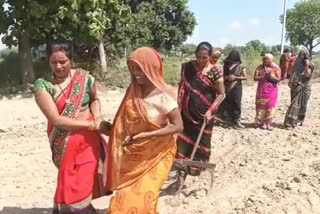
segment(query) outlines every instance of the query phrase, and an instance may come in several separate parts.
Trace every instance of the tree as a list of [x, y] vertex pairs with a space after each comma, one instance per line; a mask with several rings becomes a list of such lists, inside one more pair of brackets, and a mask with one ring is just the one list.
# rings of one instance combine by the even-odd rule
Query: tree
[[0, 33], [4, 34], [4, 37], [2, 38], [2, 42], [11, 48], [13, 46], [18, 46], [19, 58], [20, 63], [21, 67], [21, 84], [26, 84], [29, 82], [33, 82], [35, 77], [32, 62], [31, 49], [32, 43], [32, 39], [38, 36], [40, 36], [38, 27], [45, 23], [45, 19], [48, 9], [39, 3], [35, 0], [24, 1], [14, 0], [0, 0]]
[[260, 41], [258, 40], [251, 40], [253, 41], [249, 41], [248, 44], [247, 42], [245, 46], [248, 48], [252, 48], [254, 51], [259, 52], [259, 53], [263, 51], [267, 51], [268, 49], [267, 45], [266, 45]]
[[105, 49], [105, 39], [110, 37], [106, 36], [107, 33], [111, 34], [110, 29], [114, 29], [118, 19], [125, 19], [130, 11], [128, 6], [125, 5], [122, 0], [72, 0], [74, 1], [64, 0], [65, 1], [60, 1], [56, 13], [51, 14], [51, 19], [56, 21], [52, 24], [53, 28], [51, 31], [55, 31], [54, 35], [56, 35], [55, 39], [59, 38], [67, 40], [68, 39], [72, 40], [78, 44], [84, 43], [90, 46], [90, 45], [97, 44], [99, 54], [101, 69], [101, 76], [106, 76], [107, 68], [107, 63]]
[[22, 74], [22, 84], [34, 81], [34, 73], [32, 65], [31, 47], [57, 40], [64, 41], [68, 40], [77, 43], [84, 43], [91, 44], [96, 43], [99, 48], [99, 52], [102, 72], [105, 73], [107, 70], [106, 56], [104, 48], [104, 36], [106, 31], [113, 27], [113, 21], [118, 19], [129, 12], [129, 7], [124, 5], [122, 0], [72, 0], [50, 1], [30, 0], [26, 1], [12, 0], [0, 0], [0, 33], [4, 33], [3, 42], [9, 47], [17, 45], [19, 50], [20, 61]]
[[183, 43], [187, 38], [187, 36], [191, 35], [196, 25], [196, 20], [194, 15], [187, 7], [187, 0], [129, 0], [129, 5], [133, 14], [129, 26], [133, 30], [131, 36], [132, 41], [137, 44], [151, 46], [157, 49], [161, 48], [170, 49], [173, 47], [177, 47]]
[[[308, 0], [306, 1], [300, 1], [295, 4], [294, 8], [287, 10], [287, 29], [286, 38], [290, 41], [292, 45], [303, 45], [308, 49], [310, 57], [312, 57], [312, 50], [320, 44], [320, 0]], [[282, 17], [280, 17], [281, 23], [282, 21]]]
[[183, 54], [185, 54], [189, 55], [189, 56], [194, 54], [196, 49], [197, 45], [193, 44], [184, 44], [180, 46], [180, 49]]

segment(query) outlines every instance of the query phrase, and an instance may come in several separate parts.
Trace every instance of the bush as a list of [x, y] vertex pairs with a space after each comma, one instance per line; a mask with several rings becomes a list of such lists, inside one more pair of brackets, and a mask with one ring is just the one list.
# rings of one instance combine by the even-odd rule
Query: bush
[[7, 87], [13, 85], [17, 85], [21, 84], [20, 66], [19, 63], [18, 57], [18, 53], [16, 49], [6, 49], [0, 52], [0, 87]]
[[131, 81], [131, 77], [126, 64], [119, 62], [119, 64], [112, 67], [109, 67], [108, 74], [106, 78], [107, 79], [103, 81], [107, 87], [112, 88], [116, 87], [117, 88], [126, 88], [130, 85]]
[[180, 58], [174, 57], [169, 57], [164, 59], [165, 78], [166, 83], [174, 86], [178, 85], [180, 81], [180, 77], [181, 65], [182, 61]]

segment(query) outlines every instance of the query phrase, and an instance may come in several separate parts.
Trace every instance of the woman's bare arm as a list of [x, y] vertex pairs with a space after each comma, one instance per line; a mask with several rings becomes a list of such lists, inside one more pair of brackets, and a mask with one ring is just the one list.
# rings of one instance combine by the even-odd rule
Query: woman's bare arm
[[35, 95], [35, 99], [37, 104], [47, 119], [53, 126], [64, 129], [68, 130], [87, 129], [92, 126], [92, 125], [93, 124], [88, 121], [84, 121], [72, 119], [68, 117], [59, 115], [57, 108], [51, 96], [48, 92], [44, 91], [40, 92], [36, 92]]
[[225, 89], [223, 81], [218, 81], [214, 83], [214, 90], [213, 92], [217, 94], [216, 98], [213, 103], [212, 105], [213, 105], [217, 108], [218, 108], [225, 98]]
[[261, 75], [260, 77], [259, 75], [260, 71], [258, 70], [256, 70], [254, 74], [254, 81], [258, 81], [262, 79]]

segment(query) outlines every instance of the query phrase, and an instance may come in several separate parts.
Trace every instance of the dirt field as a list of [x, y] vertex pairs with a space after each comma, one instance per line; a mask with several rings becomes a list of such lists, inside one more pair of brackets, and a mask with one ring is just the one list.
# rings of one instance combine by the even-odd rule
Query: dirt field
[[[213, 142], [212, 147], [213, 151], [211, 162], [217, 164], [213, 189], [207, 195], [208, 187], [207, 178], [208, 172], [199, 177], [188, 177], [186, 183], [188, 187], [184, 190], [180, 196], [162, 196], [159, 201], [159, 213], [164, 214], [209, 214], [216, 213], [227, 214], [246, 213], [287, 214], [304, 213], [320, 213], [320, 103], [320, 83], [313, 83], [312, 93], [305, 125], [294, 130], [285, 130], [282, 125], [286, 109], [289, 103], [289, 91], [286, 85], [281, 85], [278, 112], [274, 122], [275, 128], [272, 132], [253, 128], [253, 124], [255, 113], [255, 86], [244, 87], [243, 110], [243, 122], [246, 128], [242, 130], [237, 130], [219, 127], [214, 128]], [[46, 134], [46, 120], [36, 105], [33, 98], [19, 95], [8, 98], [3, 96], [0, 102], [0, 185], [0, 214], [42, 214], [51, 212], [57, 172], [51, 160], [51, 155]], [[101, 99], [105, 118], [112, 119], [122, 99], [123, 92], [116, 91], [102, 92]], [[105, 197], [94, 202], [100, 213], [104, 213], [108, 205], [109, 197]]]

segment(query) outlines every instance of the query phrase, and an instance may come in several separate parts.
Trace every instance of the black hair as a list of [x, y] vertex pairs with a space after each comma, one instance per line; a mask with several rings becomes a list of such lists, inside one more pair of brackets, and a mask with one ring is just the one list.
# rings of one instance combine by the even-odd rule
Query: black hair
[[283, 53], [289, 53], [291, 51], [288, 49], [284, 49]]
[[197, 47], [195, 53], [196, 54], [201, 50], [207, 50], [210, 57], [212, 55], [213, 49], [212, 45], [208, 42], [201, 42]]
[[47, 45], [47, 49], [46, 47], [48, 59], [54, 52], [58, 51], [62, 51], [65, 52], [66, 56], [71, 60], [72, 60], [73, 55], [72, 51], [73, 52], [72, 44], [69, 42], [56, 42], [48, 44]]

